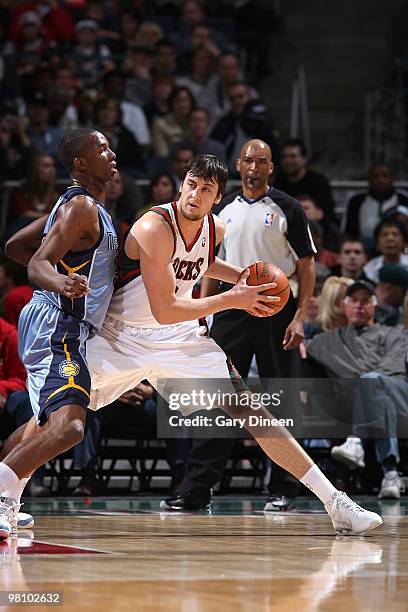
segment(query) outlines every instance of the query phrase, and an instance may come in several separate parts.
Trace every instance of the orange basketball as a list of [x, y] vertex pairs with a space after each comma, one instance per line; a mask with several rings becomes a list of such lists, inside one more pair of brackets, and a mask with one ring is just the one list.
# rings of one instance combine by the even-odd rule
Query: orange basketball
[[250, 274], [247, 280], [247, 285], [256, 286], [269, 283], [276, 283], [276, 287], [265, 291], [264, 294], [280, 297], [280, 302], [273, 306], [272, 304], [273, 310], [272, 316], [281, 311], [287, 303], [290, 295], [290, 289], [288, 279], [285, 273], [278, 267], [273, 264], [260, 261], [258, 261], [249, 266]]

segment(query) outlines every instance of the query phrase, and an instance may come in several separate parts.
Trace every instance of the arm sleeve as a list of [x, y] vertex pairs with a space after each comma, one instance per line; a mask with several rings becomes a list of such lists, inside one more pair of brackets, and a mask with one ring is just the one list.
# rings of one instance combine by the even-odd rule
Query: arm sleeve
[[316, 254], [316, 248], [313, 241], [307, 219], [302, 207], [297, 205], [292, 207], [290, 211], [287, 212], [287, 220], [288, 228], [286, 236], [288, 242], [293, 252], [297, 259], [298, 259]]

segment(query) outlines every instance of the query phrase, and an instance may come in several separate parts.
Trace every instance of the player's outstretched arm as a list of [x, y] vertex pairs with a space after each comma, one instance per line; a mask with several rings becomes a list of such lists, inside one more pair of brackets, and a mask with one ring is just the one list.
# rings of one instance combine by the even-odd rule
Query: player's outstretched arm
[[44, 289], [58, 293], [70, 298], [82, 297], [88, 293], [87, 277], [72, 273], [67, 276], [58, 273], [54, 267], [66, 254], [76, 246], [81, 238], [86, 238], [99, 223], [97, 209], [93, 201], [85, 196], [77, 196], [59, 210], [57, 218], [41, 245], [31, 259], [28, 265], [28, 274], [30, 281]]
[[229, 291], [222, 294], [205, 298], [191, 299], [177, 297], [176, 288], [176, 279], [171, 263], [174, 244], [173, 237], [169, 228], [162, 219], [153, 213], [148, 213], [134, 225], [126, 242], [126, 251], [128, 256], [140, 259], [141, 272], [148, 296], [152, 314], [160, 324], [167, 325], [200, 318], [227, 309], [246, 309], [259, 308], [260, 312], [272, 314], [272, 309], [269, 305], [279, 303], [279, 298], [259, 294], [267, 289], [273, 288], [275, 284], [264, 285], [260, 287], [248, 286], [246, 282], [249, 272], [242, 274], [241, 280]]
[[29, 224], [29, 225], [23, 228], [10, 237], [5, 246], [5, 254], [11, 259], [27, 267], [29, 261], [40, 245], [44, 229], [48, 215], [46, 215]]

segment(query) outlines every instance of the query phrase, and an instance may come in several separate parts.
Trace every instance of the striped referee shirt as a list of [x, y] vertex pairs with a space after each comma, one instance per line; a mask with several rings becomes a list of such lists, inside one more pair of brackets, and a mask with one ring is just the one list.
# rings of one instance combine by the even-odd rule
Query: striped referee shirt
[[295, 272], [297, 259], [313, 255], [316, 251], [305, 214], [299, 202], [290, 196], [270, 186], [266, 194], [254, 200], [250, 200], [244, 196], [242, 192], [232, 194], [223, 199], [214, 211], [226, 224], [226, 232], [218, 254], [222, 259], [231, 264], [244, 268], [258, 260], [273, 263], [282, 269], [289, 278]]

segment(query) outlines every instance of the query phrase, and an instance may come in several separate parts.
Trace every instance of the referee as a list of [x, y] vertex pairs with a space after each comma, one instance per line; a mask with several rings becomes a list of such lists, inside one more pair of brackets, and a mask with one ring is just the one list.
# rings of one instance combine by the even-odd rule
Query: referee
[[[215, 315], [210, 334], [230, 358], [242, 377], [247, 378], [254, 354], [256, 359], [260, 379], [288, 378], [297, 376], [298, 355], [296, 349], [304, 338], [303, 324], [313, 290], [315, 278], [314, 246], [305, 215], [301, 206], [294, 198], [269, 186], [268, 180], [273, 171], [270, 147], [261, 140], [251, 140], [243, 145], [237, 165], [242, 180], [242, 191], [226, 197], [221, 202], [217, 211], [226, 224], [226, 232], [218, 256], [229, 263], [244, 268], [258, 260], [274, 263], [290, 277], [296, 273], [299, 289], [297, 304], [291, 294], [287, 305], [278, 314], [267, 318], [259, 318], [240, 310], [227, 310]], [[234, 439], [196, 439], [190, 452], [179, 496], [160, 502], [163, 509], [191, 510], [205, 508], [210, 502], [210, 488], [220, 480], [234, 443]], [[265, 510], [279, 510], [291, 508], [297, 492], [297, 485], [283, 469], [273, 465], [269, 485], [269, 496]], [[202, 297], [217, 293], [218, 282], [204, 277], [201, 292]], [[231, 288], [225, 284], [220, 290]]]

